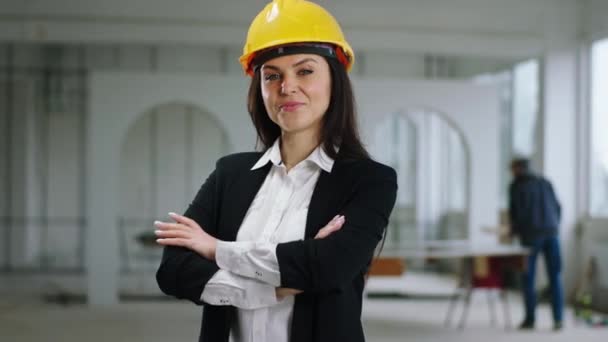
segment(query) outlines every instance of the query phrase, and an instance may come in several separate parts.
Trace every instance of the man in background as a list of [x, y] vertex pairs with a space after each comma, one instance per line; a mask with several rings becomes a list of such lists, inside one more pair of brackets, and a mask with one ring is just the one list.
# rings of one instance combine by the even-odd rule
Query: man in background
[[511, 234], [519, 237], [521, 244], [530, 249], [523, 277], [523, 291], [525, 306], [525, 317], [519, 329], [533, 329], [535, 324], [535, 312], [537, 300], [535, 286], [536, 261], [539, 254], [543, 254], [550, 284], [551, 302], [554, 325], [554, 330], [560, 330], [563, 326], [563, 289], [561, 279], [562, 265], [558, 232], [561, 215], [561, 207], [550, 182], [543, 177], [532, 172], [528, 160], [524, 158], [520, 158], [512, 160], [511, 169], [514, 178], [509, 189], [509, 216], [511, 227]]

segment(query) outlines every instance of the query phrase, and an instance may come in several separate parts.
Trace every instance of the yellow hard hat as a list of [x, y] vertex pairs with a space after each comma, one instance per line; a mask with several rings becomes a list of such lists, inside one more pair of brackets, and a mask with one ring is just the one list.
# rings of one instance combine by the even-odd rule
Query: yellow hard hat
[[239, 59], [245, 73], [251, 76], [254, 72], [252, 63], [255, 57], [262, 51], [268, 50], [269, 48], [300, 43], [322, 43], [334, 45], [336, 58], [343, 63], [347, 71], [351, 69], [355, 59], [353, 50], [346, 40], [336, 19], [326, 10], [318, 5], [306, 0], [273, 0], [256, 16], [250, 26], [245, 44], [243, 48], [243, 54]]

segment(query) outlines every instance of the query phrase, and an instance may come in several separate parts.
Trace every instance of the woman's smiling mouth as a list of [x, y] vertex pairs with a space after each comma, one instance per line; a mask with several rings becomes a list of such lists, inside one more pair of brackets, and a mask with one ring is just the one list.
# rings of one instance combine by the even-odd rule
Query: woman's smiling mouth
[[288, 102], [287, 102], [280, 105], [279, 108], [281, 111], [290, 112], [297, 110], [300, 106], [304, 105], [304, 103], [292, 101]]

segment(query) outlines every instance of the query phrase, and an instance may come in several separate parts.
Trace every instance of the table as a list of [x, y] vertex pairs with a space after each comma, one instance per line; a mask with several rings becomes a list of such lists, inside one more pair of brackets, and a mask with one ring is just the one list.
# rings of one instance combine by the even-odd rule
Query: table
[[[511, 324], [506, 292], [501, 281], [497, 278], [502, 270], [496, 268], [501, 265], [507, 265], [514, 258], [519, 261], [520, 267], [524, 265], [524, 257], [530, 252], [527, 248], [516, 245], [481, 244], [458, 243], [460, 244], [446, 244], [394, 249], [388, 248], [383, 250], [380, 257], [408, 259], [460, 259], [463, 263], [459, 271], [457, 288], [451, 298], [444, 325], [449, 326], [453, 312], [458, 300], [463, 297], [465, 306], [458, 326], [463, 329], [468, 312], [472, 293], [475, 288], [494, 288], [498, 290], [502, 300], [506, 327], [510, 328]], [[488, 296], [488, 302], [490, 306], [491, 321], [493, 324], [496, 320], [492, 298]], [[475, 272], [484, 269], [483, 259], [485, 262], [485, 278]]]
[[447, 244], [443, 245], [432, 245], [417, 247], [409, 247], [396, 249], [386, 248], [381, 253], [381, 257], [398, 257], [406, 259], [424, 259], [431, 258], [436, 259], [443, 258], [447, 259], [454, 258], [487, 257], [496, 256], [500, 257], [505, 256], [524, 256], [529, 253], [528, 249], [524, 247], [516, 245], [482, 244], [484, 245], [466, 244]]

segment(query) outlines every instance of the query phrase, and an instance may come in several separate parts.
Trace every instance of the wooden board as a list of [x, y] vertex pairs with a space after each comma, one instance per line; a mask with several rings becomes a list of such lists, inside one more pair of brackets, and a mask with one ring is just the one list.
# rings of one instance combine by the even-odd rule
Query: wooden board
[[402, 275], [405, 271], [406, 267], [405, 261], [401, 258], [382, 257], [373, 259], [369, 272], [369, 275], [374, 276], [398, 276]]

